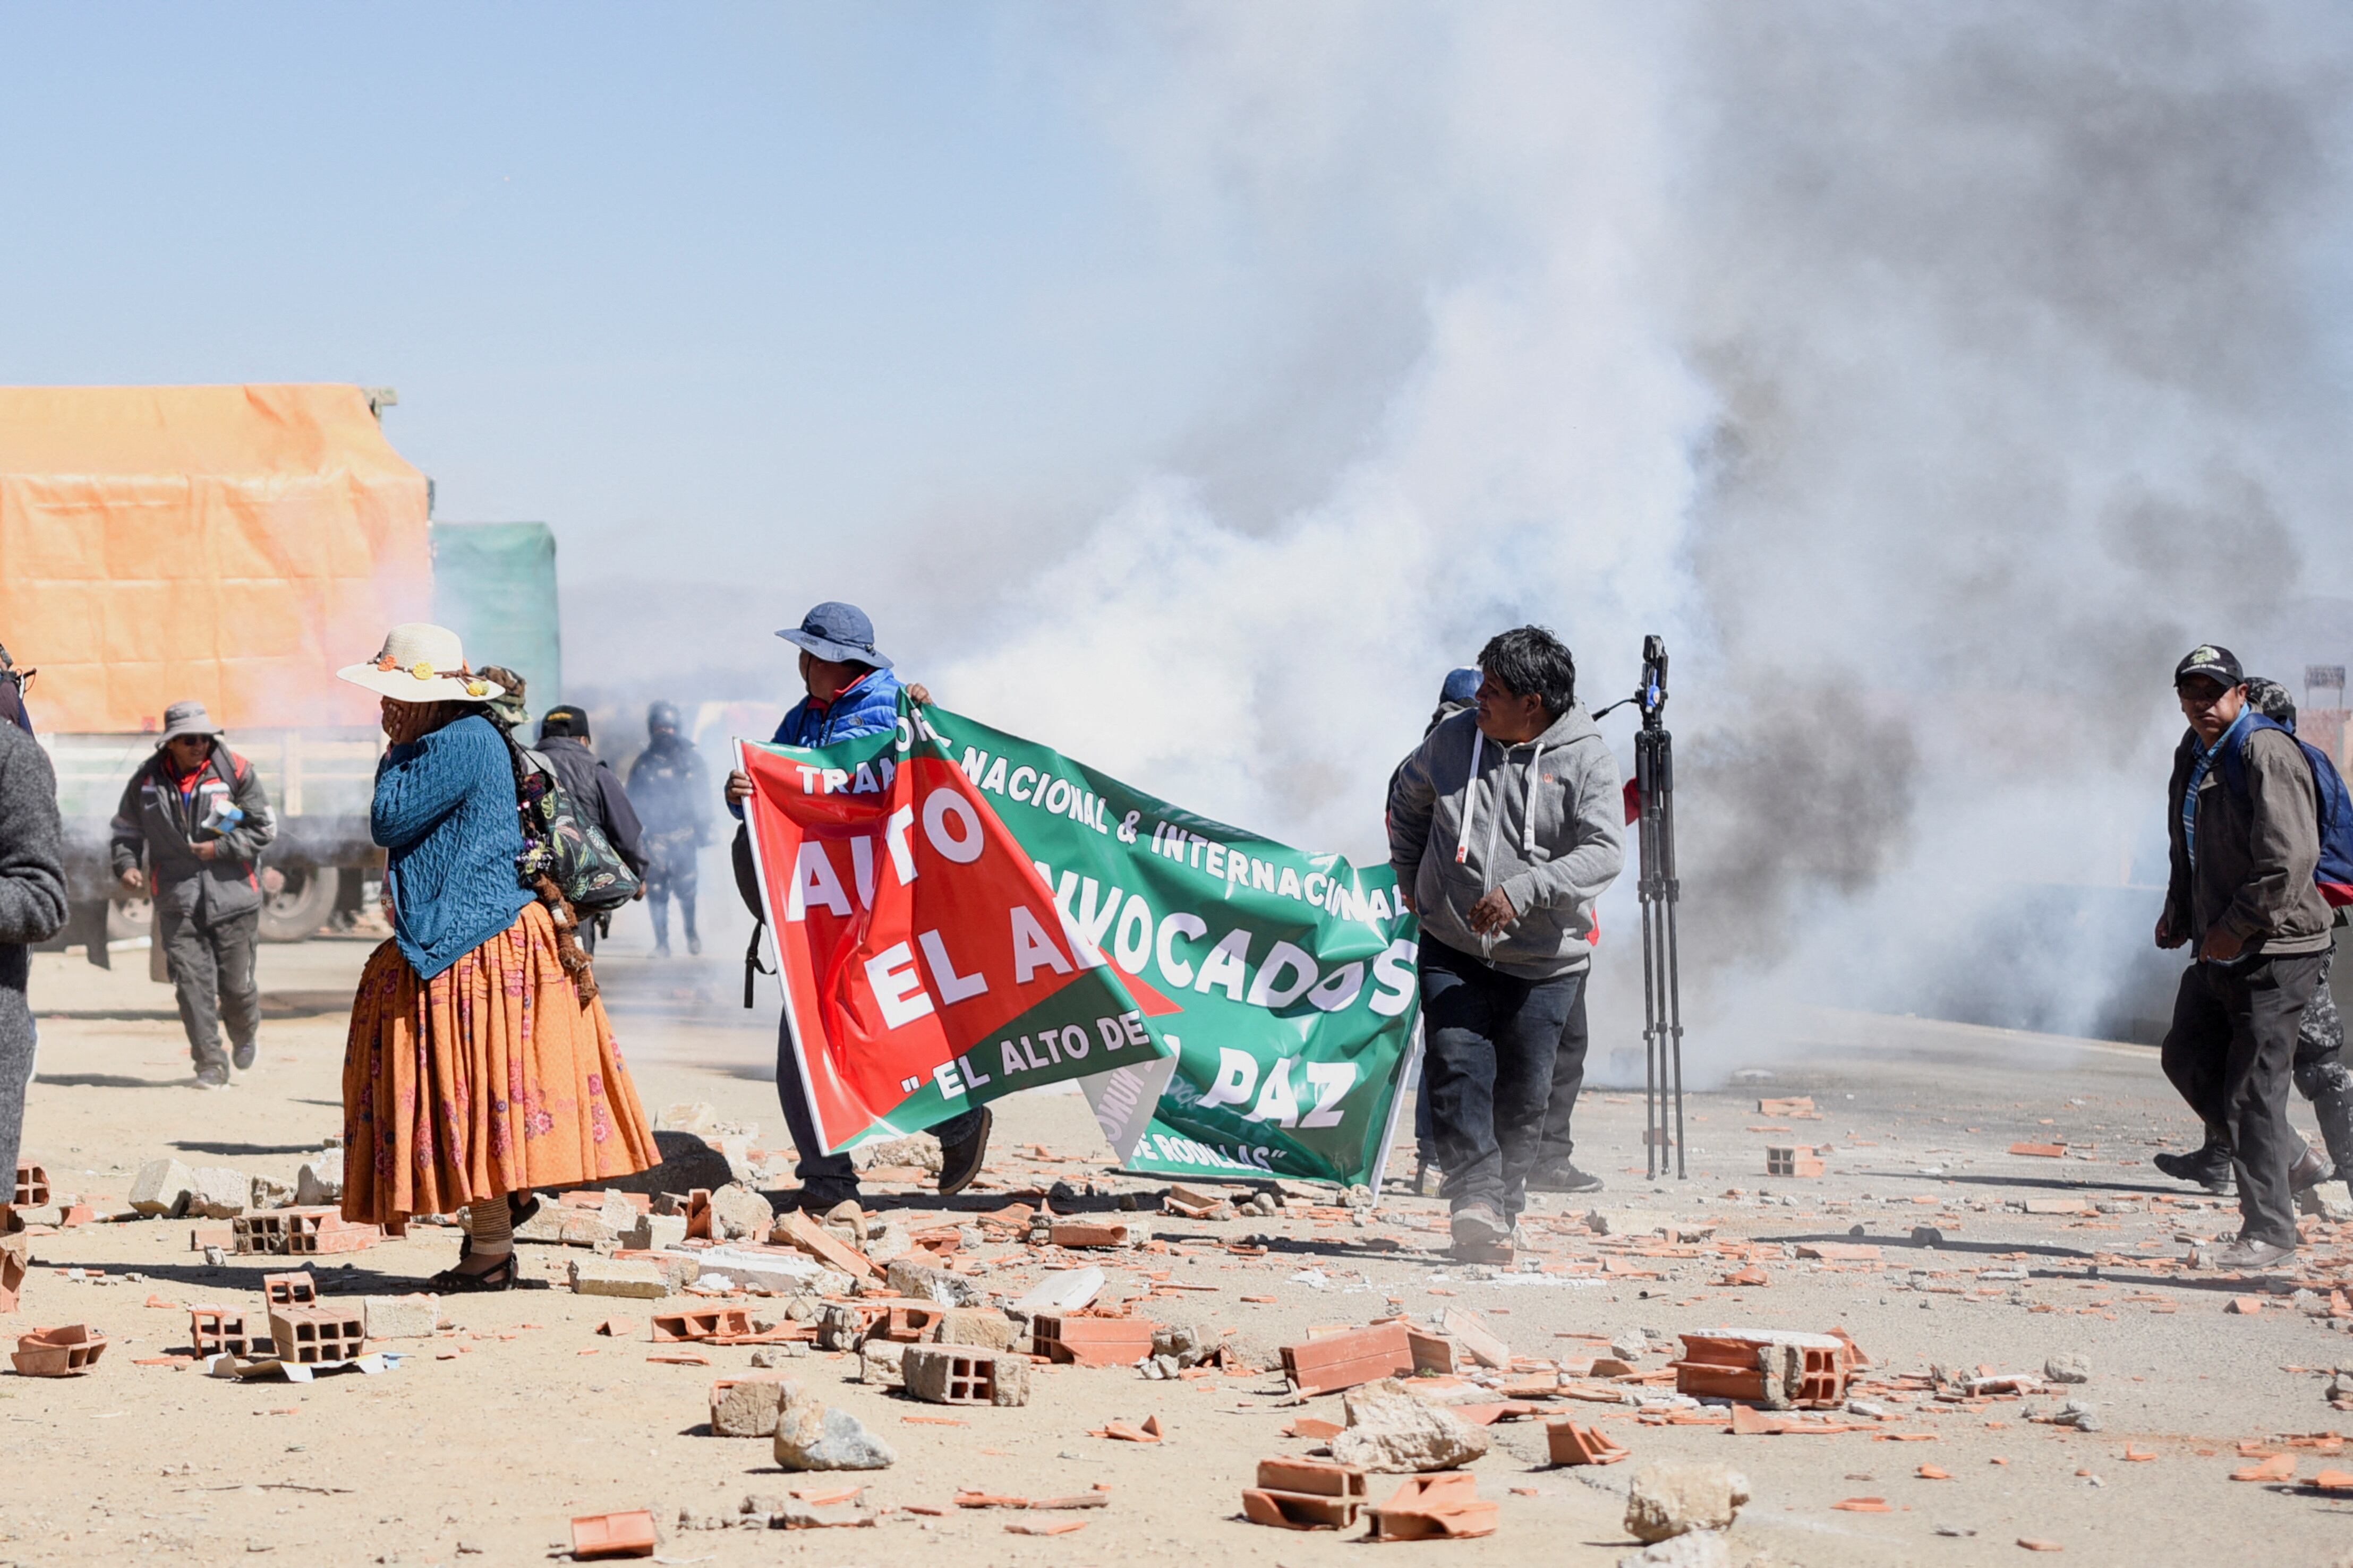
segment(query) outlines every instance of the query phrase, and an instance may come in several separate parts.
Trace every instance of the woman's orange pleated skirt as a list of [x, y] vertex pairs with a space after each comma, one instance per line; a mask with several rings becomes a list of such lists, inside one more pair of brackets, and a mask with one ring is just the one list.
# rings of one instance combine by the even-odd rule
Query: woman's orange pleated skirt
[[352, 1012], [343, 1073], [345, 1163], [342, 1214], [353, 1221], [395, 1224], [416, 1215], [444, 1214], [511, 1193], [568, 1185], [633, 1173], [659, 1163], [660, 1156], [600, 1000], [583, 1005], [559, 959], [548, 910], [534, 901], [508, 927], [427, 983], [389, 940], [370, 957]]

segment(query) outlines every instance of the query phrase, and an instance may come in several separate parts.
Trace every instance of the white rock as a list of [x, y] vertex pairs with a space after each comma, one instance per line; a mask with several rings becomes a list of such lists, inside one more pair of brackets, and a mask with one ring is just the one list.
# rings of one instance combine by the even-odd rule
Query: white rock
[[441, 1324], [438, 1299], [431, 1294], [417, 1293], [400, 1296], [374, 1295], [364, 1298], [365, 1335], [369, 1340], [431, 1337]]
[[245, 1212], [251, 1195], [251, 1183], [245, 1174], [228, 1167], [197, 1167], [191, 1172], [191, 1194], [185, 1212], [192, 1215], [219, 1219], [234, 1218]]
[[892, 1261], [886, 1269], [886, 1283], [890, 1289], [914, 1300], [952, 1307], [976, 1305], [980, 1300], [979, 1289], [965, 1278], [904, 1258]]
[[1050, 1271], [1012, 1305], [1015, 1311], [1028, 1315], [1073, 1311], [1091, 1304], [1104, 1288], [1107, 1279], [1102, 1268], [1091, 1266], [1075, 1269]]
[[1655, 1543], [1693, 1531], [1723, 1531], [1732, 1524], [1740, 1506], [1751, 1498], [1746, 1475], [1718, 1464], [1655, 1462], [1644, 1466], [1632, 1477], [1623, 1525], [1637, 1540]]
[[1620, 1558], [1617, 1568], [1731, 1568], [1732, 1560], [1728, 1544], [1721, 1531], [1697, 1531], [1680, 1534]]
[[619, 1261], [603, 1258], [574, 1260], [569, 1267], [570, 1284], [575, 1294], [657, 1300], [669, 1294], [670, 1286], [664, 1273], [651, 1263], [638, 1260]]
[[757, 1253], [724, 1247], [713, 1247], [698, 1252], [692, 1259], [706, 1269], [723, 1273], [744, 1287], [784, 1294], [830, 1288], [828, 1279], [847, 1284], [846, 1277], [828, 1269], [805, 1255], [786, 1252]]
[[1487, 1432], [1416, 1397], [1403, 1383], [1392, 1378], [1358, 1385], [1342, 1394], [1347, 1426], [1330, 1442], [1336, 1461], [1380, 1473], [1405, 1473], [1455, 1468], [1486, 1454], [1492, 1443]]
[[712, 1233], [714, 1240], [765, 1239], [775, 1222], [775, 1211], [765, 1198], [740, 1182], [733, 1182], [714, 1191], [710, 1200]]
[[147, 1217], [178, 1217], [184, 1211], [195, 1189], [191, 1170], [176, 1159], [166, 1158], [143, 1163], [132, 1184], [129, 1202], [137, 1212]]
[[344, 1153], [341, 1148], [330, 1148], [313, 1156], [298, 1170], [295, 1202], [301, 1206], [320, 1206], [340, 1203], [344, 1179]]

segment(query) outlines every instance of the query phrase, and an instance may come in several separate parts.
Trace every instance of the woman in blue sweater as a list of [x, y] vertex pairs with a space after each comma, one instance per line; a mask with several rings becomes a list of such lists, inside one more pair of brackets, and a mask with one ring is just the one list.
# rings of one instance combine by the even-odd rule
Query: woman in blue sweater
[[396, 934], [368, 960], [354, 1005], [344, 1062], [345, 1218], [397, 1226], [412, 1215], [467, 1212], [469, 1254], [433, 1282], [441, 1290], [506, 1289], [516, 1280], [508, 1196], [638, 1173], [659, 1159], [601, 1001], [582, 998], [560, 960], [552, 911], [519, 882], [515, 862], [524, 848], [508, 742], [483, 710], [503, 689], [470, 670], [455, 633], [417, 622], [395, 627], [375, 661], [338, 671], [342, 678], [379, 693], [389, 747], [379, 766], [372, 810], [372, 837], [389, 852], [385, 885]]

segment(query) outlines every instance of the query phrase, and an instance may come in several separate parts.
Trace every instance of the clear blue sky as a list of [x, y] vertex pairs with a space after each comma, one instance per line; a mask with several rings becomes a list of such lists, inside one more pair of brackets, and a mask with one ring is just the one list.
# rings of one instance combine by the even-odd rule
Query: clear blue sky
[[981, 514], [1056, 534], [1091, 520], [1199, 430], [1206, 389], [1232, 381], [1282, 330], [1240, 305], [1213, 236], [1179, 232], [1128, 188], [1134, 163], [1092, 105], [1129, 45], [1094, 36], [1085, 10], [936, 4], [874, 6], [10, 6], [0, 11], [0, 379], [19, 384], [342, 380], [398, 388], [388, 434], [437, 482], [438, 516], [554, 521], [574, 582], [713, 575], [747, 558], [767, 570], [855, 562], [858, 540]]

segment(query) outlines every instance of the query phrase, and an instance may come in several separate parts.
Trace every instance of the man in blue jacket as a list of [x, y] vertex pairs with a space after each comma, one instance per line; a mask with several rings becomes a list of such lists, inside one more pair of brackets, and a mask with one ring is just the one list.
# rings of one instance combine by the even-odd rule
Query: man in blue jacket
[[[770, 743], [814, 749], [895, 729], [902, 682], [892, 672], [892, 661], [877, 650], [872, 623], [862, 610], [846, 603], [826, 602], [812, 608], [799, 626], [775, 634], [799, 647], [798, 668], [807, 695], [785, 716]], [[849, 1155], [823, 1153], [794, 1056], [788, 1020], [780, 1019], [776, 1084], [784, 1113], [799, 1155], [800, 1207], [819, 1212], [859, 1195], [859, 1179]], [[984, 1106], [931, 1127], [942, 1146], [943, 1164], [937, 1189], [944, 1195], [962, 1191], [981, 1170], [994, 1115]], [[733, 770], [725, 783], [729, 809], [740, 819], [753, 787], [742, 770]], [[919, 684], [904, 688], [918, 704], [929, 704], [929, 692]]]

